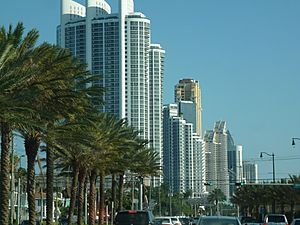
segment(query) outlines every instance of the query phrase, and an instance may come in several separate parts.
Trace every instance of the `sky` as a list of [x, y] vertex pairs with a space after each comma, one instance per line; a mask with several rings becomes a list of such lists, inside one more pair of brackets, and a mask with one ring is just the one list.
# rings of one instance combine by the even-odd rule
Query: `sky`
[[[272, 158], [264, 154], [260, 160], [260, 152], [274, 153], [276, 178], [282, 178], [290, 175], [300, 175], [300, 140], [295, 147], [291, 147], [291, 137], [300, 137], [300, 10], [300, 0], [294, 0], [171, 0], [135, 0], [135, 10], [144, 13], [151, 21], [151, 35], [152, 43], [159, 43], [166, 51], [165, 75], [164, 80], [164, 103], [173, 103], [174, 86], [181, 78], [191, 78], [199, 81], [201, 85], [203, 114], [203, 130], [213, 129], [214, 123], [219, 120], [225, 120], [236, 144], [243, 145], [243, 159], [258, 164], [260, 179], [272, 179]], [[23, 22], [27, 31], [35, 27], [40, 33], [40, 43], [45, 42], [56, 43], [56, 28], [60, 20], [60, 5], [59, 0], [22, 0], [10, 1], [0, 0], [0, 25], [6, 27], [10, 24], [14, 25], [19, 21]], [[118, 11], [118, 0], [106, 0], [111, 5], [113, 13]], [[21, 149], [20, 143], [16, 148]], [[84, 0], [77, 1], [84, 4]]]

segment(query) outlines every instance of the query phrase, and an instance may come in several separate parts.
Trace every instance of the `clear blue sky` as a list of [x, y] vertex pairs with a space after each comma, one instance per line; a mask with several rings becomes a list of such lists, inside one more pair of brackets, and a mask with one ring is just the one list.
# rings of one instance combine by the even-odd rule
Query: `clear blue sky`
[[[300, 174], [300, 141], [295, 148], [291, 148], [291, 137], [300, 137], [300, 0], [191, 0], [187, 1], [171, 0], [135, 0], [136, 11], [141, 11], [151, 19], [152, 33], [152, 42], [161, 44], [166, 51], [165, 85], [164, 90], [164, 103], [172, 103], [174, 86], [180, 78], [189, 77], [200, 81], [202, 87], [203, 121], [204, 129], [212, 129], [215, 121], [220, 120], [226, 120], [236, 143], [244, 146], [244, 159], [256, 160], [259, 166], [260, 178], [272, 178], [272, 162], [259, 160], [259, 155], [261, 151], [275, 154], [277, 177], [285, 177], [289, 174]], [[16, 24], [17, 21], [22, 21], [27, 29], [36, 28], [40, 31], [40, 41], [56, 42], [56, 27], [59, 23], [60, 12], [59, 5], [59, 0], [34, 0], [10, 1], [0, 0], [0, 25]], [[108, 0], [115, 12], [118, 0]], [[293, 160], [284, 160], [288, 158]]]

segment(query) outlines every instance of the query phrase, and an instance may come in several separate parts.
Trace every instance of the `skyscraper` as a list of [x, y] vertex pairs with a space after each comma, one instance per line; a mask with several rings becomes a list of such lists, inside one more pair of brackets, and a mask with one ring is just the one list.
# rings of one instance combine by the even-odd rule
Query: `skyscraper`
[[[186, 122], [183, 118], [178, 116], [174, 116], [168, 117], [169, 111], [172, 106], [171, 105], [164, 108], [164, 118], [166, 119], [165, 123], [166, 127], [164, 127], [165, 133], [169, 140], [169, 145], [167, 144], [164, 148], [164, 152], [168, 152], [165, 156], [169, 155], [168, 163], [164, 164], [165, 168], [165, 180], [169, 185], [171, 193], [183, 193], [187, 191], [193, 189], [193, 176], [192, 172], [193, 162], [193, 150], [192, 143], [193, 124]], [[164, 159], [167, 160], [167, 158]]]
[[194, 124], [196, 133], [201, 137], [202, 137], [202, 116], [201, 95], [201, 91], [200, 86], [198, 81], [191, 79], [183, 79], [179, 81], [179, 82], [175, 87], [175, 102], [186, 101], [190, 101], [194, 103], [195, 105], [196, 117], [195, 115], [196, 120], [196, 124]]
[[204, 185], [205, 175], [205, 158], [204, 144], [201, 138], [193, 132], [193, 124], [186, 121], [183, 117], [183, 115], [179, 115], [178, 110], [178, 104], [170, 104], [165, 106], [164, 107], [164, 129], [163, 127], [164, 135], [164, 170], [165, 182], [169, 185], [170, 193], [184, 193], [188, 191], [192, 191], [192, 197], [195, 198], [200, 197], [205, 191]]
[[230, 195], [231, 197], [234, 193], [236, 189], [236, 187], [235, 183], [244, 181], [243, 180], [242, 155], [243, 149], [241, 145], [235, 145], [232, 137], [229, 131], [227, 131], [227, 138], [228, 162], [229, 181], [230, 187]]
[[258, 183], [258, 165], [253, 163], [251, 163], [248, 161], [243, 161], [243, 175], [246, 181], [246, 183]]
[[206, 166], [207, 164], [206, 173], [206, 177], [207, 181], [212, 182], [212, 186], [208, 188], [208, 191], [211, 191], [216, 188], [220, 188], [225, 195], [229, 200], [229, 180], [228, 161], [228, 157], [227, 153], [228, 147], [227, 142], [228, 144], [228, 134], [226, 125], [226, 121], [217, 121], [214, 126], [214, 130], [210, 130], [205, 132], [204, 138], [206, 154]]
[[162, 119], [163, 112], [163, 101], [162, 103], [163, 86], [164, 64], [165, 52], [160, 45], [156, 44], [157, 45], [152, 44], [150, 45], [149, 74], [149, 130], [151, 143], [151, 147], [155, 149], [159, 152], [159, 154], [161, 161], [162, 166], [163, 154], [163, 117]]
[[105, 105], [99, 106], [101, 111], [111, 113], [120, 118], [127, 118], [130, 125], [134, 127], [141, 132], [140, 136], [145, 139], [153, 141], [152, 144], [161, 157], [162, 153], [162, 142], [161, 138], [162, 130], [162, 91], [164, 68], [164, 51], [161, 46], [150, 42], [150, 21], [144, 14], [134, 11], [134, 0], [119, 0], [119, 13], [112, 13], [110, 5], [104, 0], [86, 0], [85, 6], [72, 0], [61, 0], [61, 22], [57, 29], [57, 43], [62, 47], [70, 49], [71, 53], [87, 64], [90, 71], [94, 74], [99, 76], [99, 80], [93, 84], [104, 88], [105, 92], [103, 98]]

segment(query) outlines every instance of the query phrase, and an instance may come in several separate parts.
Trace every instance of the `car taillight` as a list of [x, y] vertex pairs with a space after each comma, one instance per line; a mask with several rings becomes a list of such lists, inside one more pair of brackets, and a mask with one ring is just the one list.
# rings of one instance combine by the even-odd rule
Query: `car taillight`
[[128, 213], [131, 214], [136, 214], [138, 212], [134, 210], [129, 210]]

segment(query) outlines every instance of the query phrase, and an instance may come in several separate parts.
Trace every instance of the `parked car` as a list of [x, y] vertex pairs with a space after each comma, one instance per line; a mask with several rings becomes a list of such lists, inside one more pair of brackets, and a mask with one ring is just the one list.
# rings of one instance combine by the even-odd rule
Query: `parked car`
[[300, 225], [300, 218], [297, 218], [293, 220], [291, 224], [292, 225]]
[[165, 217], [156, 217], [154, 220], [153, 224], [156, 225], [173, 225], [171, 218]]
[[202, 216], [204, 217], [200, 217], [200, 218], [197, 225], [241, 225], [241, 224], [238, 218], [234, 217], [222, 216]]
[[153, 224], [154, 217], [151, 211], [139, 210], [140, 211], [134, 210], [130, 210], [126, 211], [122, 211], [118, 212], [115, 218], [115, 225], [146, 225]]
[[288, 221], [285, 215], [283, 214], [269, 214], [265, 216], [264, 221], [264, 225], [288, 225]]

